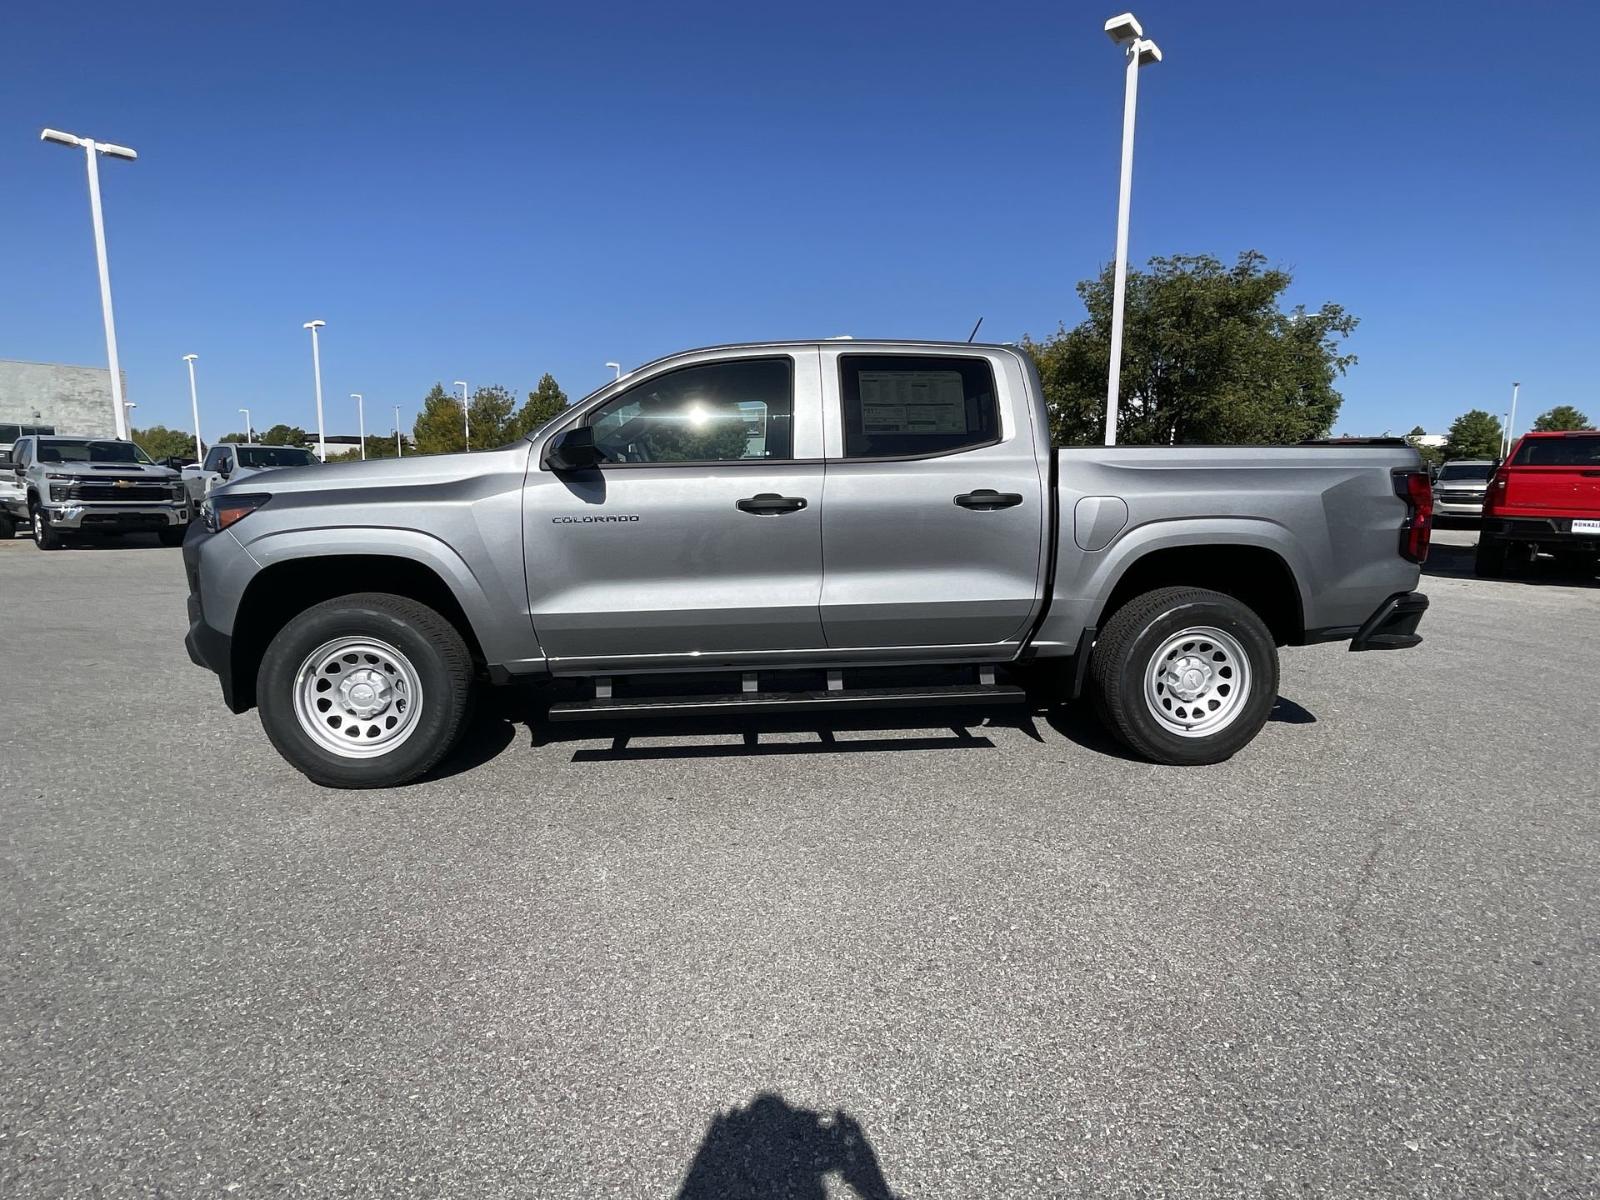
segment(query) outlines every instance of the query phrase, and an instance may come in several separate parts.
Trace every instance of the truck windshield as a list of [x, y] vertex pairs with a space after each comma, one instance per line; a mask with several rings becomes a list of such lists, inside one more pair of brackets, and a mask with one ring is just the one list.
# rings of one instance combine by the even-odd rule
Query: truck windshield
[[1438, 477], [1440, 482], [1485, 482], [1490, 478], [1493, 468], [1488, 464], [1447, 464], [1442, 468]]
[[111, 440], [53, 438], [39, 442], [37, 449], [37, 461], [43, 463], [73, 463], [78, 462], [116, 464], [154, 464], [136, 444]]
[[291, 447], [241, 447], [237, 452], [241, 466], [253, 469], [284, 468], [311, 465], [317, 461], [314, 455], [306, 449]]
[[1591, 435], [1550, 438], [1530, 438], [1523, 441], [1513, 460], [1514, 466], [1600, 467], [1600, 432]]

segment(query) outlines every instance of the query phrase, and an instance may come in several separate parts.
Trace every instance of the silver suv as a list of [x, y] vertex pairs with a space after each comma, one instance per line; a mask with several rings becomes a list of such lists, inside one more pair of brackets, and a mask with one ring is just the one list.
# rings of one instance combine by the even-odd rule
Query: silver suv
[[176, 546], [184, 540], [192, 509], [178, 473], [155, 464], [135, 443], [110, 439], [38, 435], [19, 438], [13, 447], [11, 467], [16, 496], [8, 502], [8, 511], [31, 527], [35, 543], [44, 551], [61, 548], [64, 535], [155, 531], [164, 545]]

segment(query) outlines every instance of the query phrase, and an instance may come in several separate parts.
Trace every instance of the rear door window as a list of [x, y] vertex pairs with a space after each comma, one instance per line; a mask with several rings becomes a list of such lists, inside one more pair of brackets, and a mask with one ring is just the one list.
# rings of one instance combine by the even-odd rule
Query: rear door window
[[1576, 467], [1600, 467], [1600, 433], [1590, 436], [1525, 439], [1511, 463], [1515, 466]]
[[1001, 438], [994, 372], [987, 358], [927, 355], [843, 355], [840, 359], [844, 452], [847, 459], [919, 457], [946, 454], [992, 444]]

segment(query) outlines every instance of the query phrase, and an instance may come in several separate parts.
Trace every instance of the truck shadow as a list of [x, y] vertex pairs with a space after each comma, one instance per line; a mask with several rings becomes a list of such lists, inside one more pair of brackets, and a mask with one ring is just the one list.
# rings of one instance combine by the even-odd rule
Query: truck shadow
[[[1598, 588], [1600, 580], [1593, 571], [1585, 572], [1575, 570], [1549, 557], [1541, 557], [1520, 572], [1484, 582]], [[1475, 547], [1433, 542], [1422, 571], [1425, 575], [1438, 578], [1476, 579], [1474, 567]]]

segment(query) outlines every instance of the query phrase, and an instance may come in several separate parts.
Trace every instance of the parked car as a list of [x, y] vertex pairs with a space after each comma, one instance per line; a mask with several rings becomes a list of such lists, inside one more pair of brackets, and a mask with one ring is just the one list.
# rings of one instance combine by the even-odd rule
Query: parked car
[[181, 472], [186, 468], [196, 465], [197, 461], [193, 456], [179, 455], [170, 455], [157, 458], [155, 461], [158, 465]]
[[122, 533], [138, 530], [156, 531], [164, 545], [177, 545], [183, 539], [192, 511], [179, 474], [158, 466], [133, 442], [99, 438], [31, 435], [19, 438], [13, 446], [12, 474], [16, 493], [5, 502], [13, 519], [30, 525], [36, 544], [45, 551], [61, 548], [64, 537], [81, 533]]
[[20, 522], [16, 514], [25, 512], [25, 493], [13, 470], [13, 451], [11, 445], [0, 446], [0, 541], [13, 538]]
[[1575, 432], [1530, 432], [1521, 437], [1488, 486], [1475, 562], [1477, 575], [1497, 578], [1529, 564], [1538, 552], [1550, 553], [1572, 569], [1593, 569], [1600, 561], [1600, 431]]
[[1475, 519], [1481, 517], [1485, 492], [1497, 464], [1492, 460], [1452, 460], [1442, 465], [1435, 479], [1435, 518], [1458, 518]]
[[182, 473], [191, 498], [197, 503], [215, 487], [223, 483], [245, 478], [262, 471], [316, 465], [319, 461], [310, 450], [298, 447], [244, 443], [219, 443], [211, 447], [201, 465], [185, 468]]
[[[1040, 381], [1026, 352], [1001, 345], [836, 341], [726, 347], [672, 355], [609, 384], [527, 438], [495, 451], [283, 470], [214, 489], [186, 546], [192, 660], [216, 672], [233, 711], [255, 707], [282, 756], [312, 779], [333, 786], [385, 786], [424, 774], [459, 738], [474, 683], [576, 677], [592, 684], [592, 697], [551, 704], [550, 720], [1018, 703], [1025, 691], [996, 672], [1025, 663], [1070, 695], [1087, 686], [1106, 725], [1133, 750], [1160, 763], [1197, 764], [1225, 760], [1257, 735], [1278, 697], [1278, 646], [1342, 640], [1357, 650], [1410, 648], [1428, 600], [1415, 591], [1431, 528], [1431, 488], [1417, 452], [1397, 439], [1277, 448], [1087, 447], [1052, 450]], [[879, 668], [920, 672], [918, 686], [885, 682]]]

